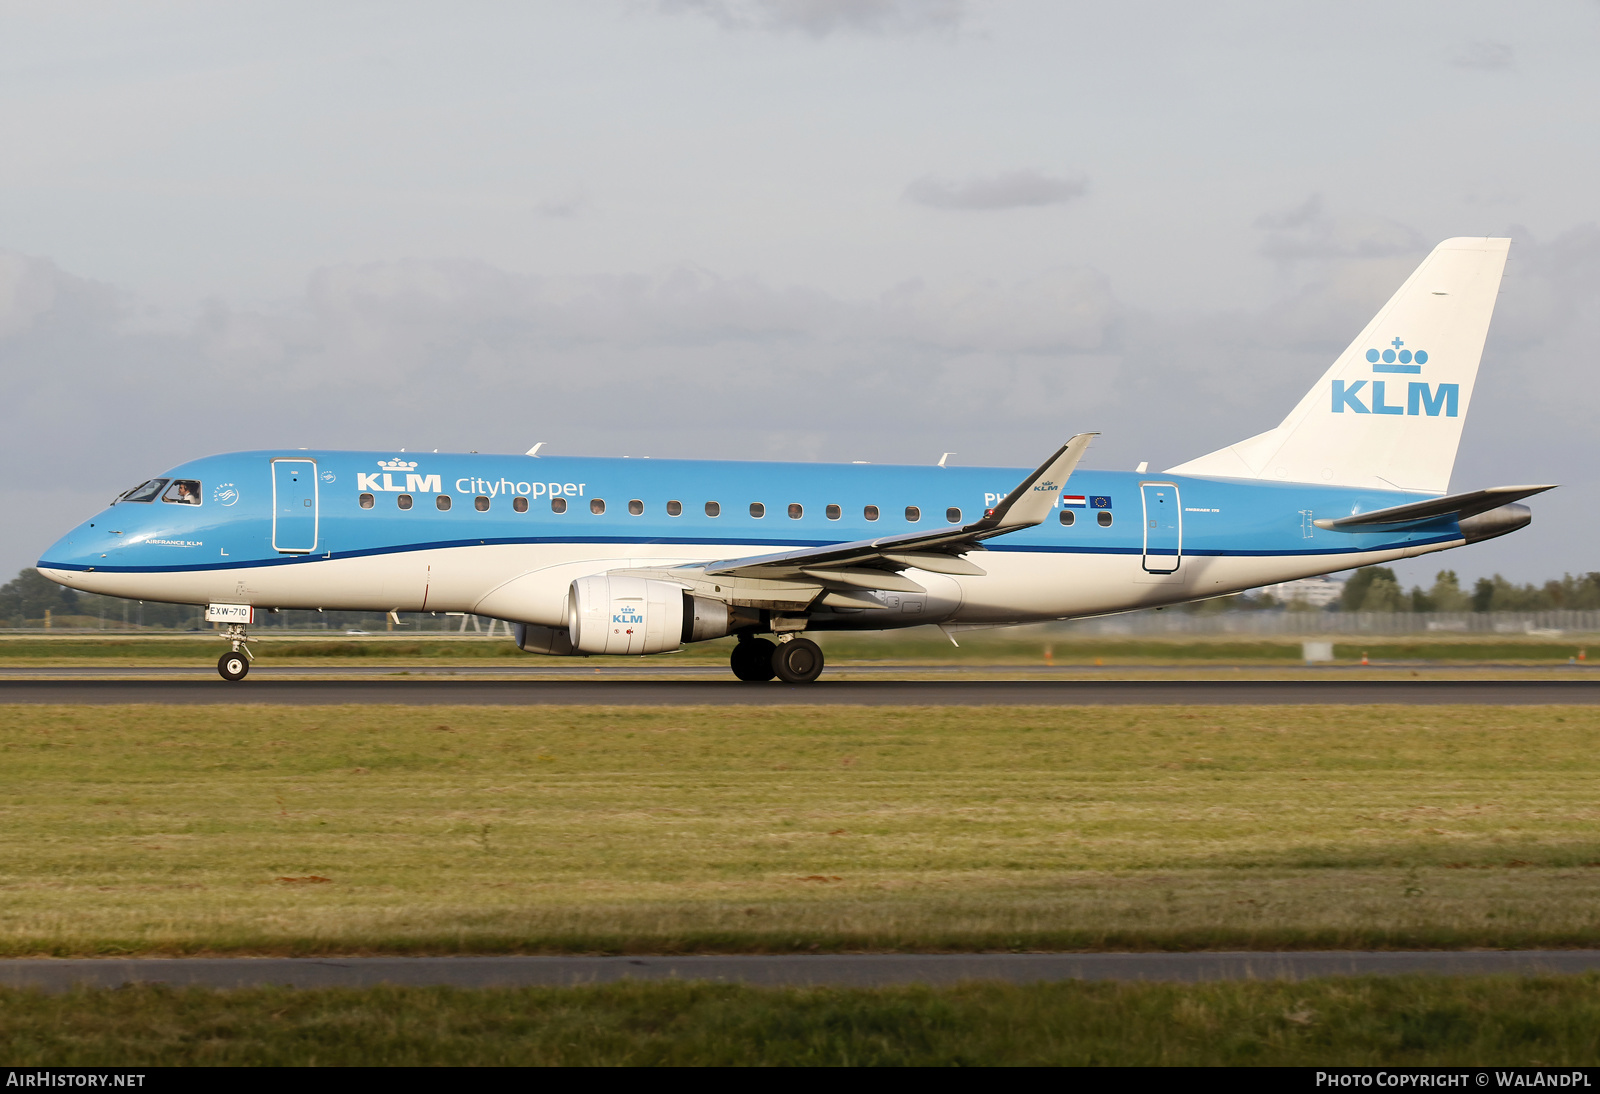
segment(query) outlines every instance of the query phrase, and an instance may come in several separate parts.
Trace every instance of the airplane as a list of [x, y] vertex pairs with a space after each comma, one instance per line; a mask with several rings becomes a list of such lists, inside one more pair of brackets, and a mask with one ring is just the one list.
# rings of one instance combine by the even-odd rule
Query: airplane
[[740, 681], [812, 682], [824, 671], [823, 652], [807, 633], [939, 625], [953, 637], [959, 630], [1096, 616], [1211, 598], [1288, 580], [1441, 551], [1513, 532], [1532, 520], [1523, 500], [1553, 486], [1505, 486], [1446, 493], [1509, 248], [1509, 239], [1464, 237], [1441, 242], [1277, 427], [1156, 474], [1080, 468], [1093, 433], [1075, 434], [1034, 469], [672, 460], [511, 455], [275, 450], [219, 454], [180, 465], [131, 489], [51, 546], [37, 564], [41, 574], [72, 588], [120, 597], [203, 605], [231, 647], [217, 662], [222, 678], [240, 682], [250, 670], [249, 627], [261, 612], [301, 609], [471, 613], [512, 622], [520, 649], [549, 656], [650, 655], [735, 635], [729, 666]]

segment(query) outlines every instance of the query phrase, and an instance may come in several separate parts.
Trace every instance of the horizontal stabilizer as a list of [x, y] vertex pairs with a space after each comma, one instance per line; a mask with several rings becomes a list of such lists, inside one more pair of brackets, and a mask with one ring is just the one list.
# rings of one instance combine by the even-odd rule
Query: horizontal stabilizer
[[1398, 526], [1419, 524], [1450, 518], [1460, 521], [1554, 488], [1554, 485], [1495, 487], [1432, 499], [1339, 518], [1314, 519], [1315, 526], [1328, 530], [1354, 532], [1392, 529]]

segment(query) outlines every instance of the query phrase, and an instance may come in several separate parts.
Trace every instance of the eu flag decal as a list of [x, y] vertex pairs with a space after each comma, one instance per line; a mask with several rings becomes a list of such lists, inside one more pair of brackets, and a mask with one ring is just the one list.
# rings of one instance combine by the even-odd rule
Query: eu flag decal
[[1112, 509], [1112, 499], [1108, 496], [1091, 496], [1089, 499], [1089, 507], [1096, 509]]

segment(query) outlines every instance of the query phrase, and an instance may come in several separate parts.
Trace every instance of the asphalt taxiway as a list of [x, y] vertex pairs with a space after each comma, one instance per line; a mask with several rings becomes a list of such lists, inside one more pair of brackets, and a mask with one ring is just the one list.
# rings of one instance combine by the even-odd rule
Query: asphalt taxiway
[[381, 984], [470, 988], [573, 986], [629, 980], [673, 980], [726, 982], [765, 986], [825, 986], [874, 987], [901, 984], [945, 985], [971, 981], [1026, 983], [1084, 980], [1195, 982], [1225, 980], [1297, 980], [1318, 977], [1393, 975], [1571, 975], [1600, 971], [1600, 950], [1549, 950], [1545, 951], [1495, 951], [1115, 953], [880, 954], [781, 955], [403, 957], [60, 959], [0, 959], [0, 985], [60, 992], [75, 987], [114, 988], [141, 982], [226, 989], [271, 986], [302, 988], [362, 988]]
[[207, 704], [232, 703], [288, 705], [398, 704], [403, 705], [858, 705], [881, 706], [1276, 705], [1464, 704], [1488, 705], [1600, 704], [1600, 683], [1587, 680], [1215, 680], [823, 680], [808, 685], [748, 684], [729, 679], [638, 680], [597, 677], [590, 679], [441, 679], [437, 678], [329, 679], [250, 678], [235, 684], [213, 679], [0, 678], [0, 704]]

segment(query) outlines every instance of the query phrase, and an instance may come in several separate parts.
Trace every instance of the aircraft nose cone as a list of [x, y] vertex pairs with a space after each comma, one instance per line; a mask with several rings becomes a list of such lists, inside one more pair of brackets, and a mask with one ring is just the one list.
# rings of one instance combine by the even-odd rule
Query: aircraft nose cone
[[41, 574], [59, 583], [75, 587], [82, 587], [78, 575], [105, 565], [109, 560], [103, 556], [111, 554], [120, 538], [103, 528], [103, 521], [95, 520], [92, 524], [87, 522], [60, 538], [43, 553], [36, 565]]

